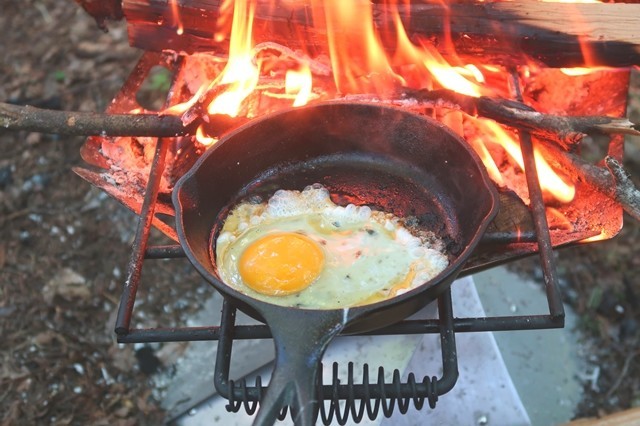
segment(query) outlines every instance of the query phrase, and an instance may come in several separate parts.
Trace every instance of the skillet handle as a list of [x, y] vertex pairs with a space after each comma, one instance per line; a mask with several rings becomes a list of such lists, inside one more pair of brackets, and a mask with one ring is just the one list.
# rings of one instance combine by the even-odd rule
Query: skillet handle
[[291, 407], [291, 414], [296, 426], [314, 426], [314, 416], [318, 406], [316, 391], [316, 384], [322, 357], [329, 343], [343, 328], [347, 318], [346, 312], [341, 310], [319, 311], [291, 309], [286, 312], [277, 309], [269, 312], [263, 312], [263, 316], [270, 327], [273, 337], [276, 350], [275, 366], [267, 390], [260, 403], [260, 407], [253, 422], [253, 426], [269, 426], [274, 424], [282, 408], [287, 405]]

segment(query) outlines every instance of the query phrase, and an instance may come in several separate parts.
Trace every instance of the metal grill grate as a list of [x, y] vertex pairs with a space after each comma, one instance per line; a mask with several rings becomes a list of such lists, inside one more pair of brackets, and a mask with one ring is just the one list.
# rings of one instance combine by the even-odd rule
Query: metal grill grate
[[[426, 400], [433, 409], [439, 397], [452, 389], [458, 379], [458, 368], [455, 339], [457, 332], [474, 332], [560, 328], [564, 327], [564, 309], [561, 299], [541, 192], [535, 171], [530, 136], [522, 132], [521, 142], [532, 203], [532, 215], [536, 227], [540, 256], [540, 263], [544, 278], [549, 310], [537, 315], [461, 318], [453, 318], [451, 291], [447, 290], [438, 300], [438, 319], [408, 320], [366, 334], [373, 335], [423, 334], [440, 334], [441, 342], [443, 373], [441, 377], [426, 377], [417, 381], [412, 373], [405, 383], [401, 381], [399, 372], [395, 371], [391, 383], [385, 383], [385, 367], [379, 367], [377, 377], [370, 377], [369, 368], [365, 367], [363, 384], [355, 384], [353, 380], [353, 365], [349, 363], [347, 383], [340, 383], [337, 378], [338, 364], [333, 365], [333, 383], [318, 383], [318, 397], [328, 404], [318, 404], [318, 419], [326, 423], [333, 421], [343, 424], [350, 417], [357, 422], [366, 415], [373, 420], [381, 413], [388, 417], [395, 410], [405, 413], [412, 403], [420, 410]], [[137, 329], [130, 326], [145, 259], [185, 257], [180, 245], [162, 246], [147, 246], [157, 198], [159, 181], [163, 171], [169, 140], [159, 138], [140, 216], [119, 308], [115, 330], [119, 343], [137, 343], [183, 341], [218, 341], [218, 347], [215, 371], [215, 387], [229, 402], [226, 409], [235, 412], [243, 409], [250, 413], [254, 412], [266, 388], [259, 377], [253, 386], [243, 380], [236, 382], [229, 379], [232, 346], [235, 339], [269, 339], [271, 335], [267, 325], [235, 325], [235, 308], [225, 301], [220, 323], [215, 325], [200, 327]], [[286, 408], [281, 414], [282, 419], [287, 415]]]

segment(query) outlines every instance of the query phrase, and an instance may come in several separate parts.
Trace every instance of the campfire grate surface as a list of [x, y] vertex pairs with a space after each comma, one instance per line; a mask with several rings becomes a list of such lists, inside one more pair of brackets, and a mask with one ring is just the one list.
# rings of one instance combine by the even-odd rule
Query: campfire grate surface
[[[530, 134], [522, 132], [521, 142], [532, 206], [531, 213], [536, 231], [536, 238], [545, 285], [549, 311], [535, 315], [495, 316], [454, 318], [450, 289], [438, 298], [438, 319], [405, 320], [394, 325], [365, 334], [369, 335], [440, 334], [443, 370], [441, 377], [425, 377], [419, 382], [412, 373], [405, 382], [400, 381], [400, 372], [395, 371], [391, 383], [386, 383], [384, 367], [379, 367], [377, 378], [369, 377], [369, 367], [365, 365], [362, 385], [354, 383], [352, 362], [348, 366], [348, 380], [343, 384], [337, 379], [338, 365], [333, 364], [333, 384], [318, 383], [318, 395], [323, 404], [318, 404], [317, 416], [326, 424], [334, 420], [343, 425], [350, 416], [357, 422], [366, 414], [372, 420], [381, 413], [389, 417], [396, 408], [402, 413], [406, 413], [412, 400], [416, 409], [422, 409], [426, 400], [431, 408], [435, 408], [439, 396], [448, 392], [454, 387], [458, 377], [458, 368], [455, 334], [461, 332], [507, 331], [559, 328], [564, 327], [564, 313], [542, 197], [533, 159]], [[272, 338], [267, 325], [235, 325], [236, 310], [228, 301], [224, 302], [219, 324], [201, 327], [149, 328], [132, 328], [131, 323], [137, 292], [146, 260], [186, 257], [180, 245], [148, 246], [149, 236], [157, 205], [160, 182], [164, 169], [170, 139], [159, 138], [157, 143], [142, 204], [123, 291], [120, 302], [115, 329], [119, 343], [138, 343], [192, 341], [218, 341], [214, 384], [217, 391], [228, 400], [227, 409], [233, 413], [243, 409], [252, 415], [266, 389], [259, 376], [254, 385], [249, 385], [243, 380], [236, 382], [229, 379], [232, 346], [235, 340]], [[467, 268], [462, 274], [470, 274], [474, 268]], [[287, 416], [286, 407], [281, 414], [281, 419]]]

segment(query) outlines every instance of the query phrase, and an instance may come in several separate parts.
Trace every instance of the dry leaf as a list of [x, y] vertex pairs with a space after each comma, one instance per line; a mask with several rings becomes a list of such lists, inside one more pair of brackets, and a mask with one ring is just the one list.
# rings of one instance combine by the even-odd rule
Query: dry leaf
[[51, 303], [55, 296], [60, 296], [65, 299], [90, 299], [91, 293], [87, 287], [85, 278], [70, 268], [63, 268], [47, 283], [43, 289], [43, 297], [47, 303]]

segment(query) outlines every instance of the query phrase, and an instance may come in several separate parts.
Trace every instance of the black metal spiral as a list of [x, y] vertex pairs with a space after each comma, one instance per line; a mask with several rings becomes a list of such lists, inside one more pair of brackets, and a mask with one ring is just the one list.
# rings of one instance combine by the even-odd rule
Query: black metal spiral
[[[339, 364], [333, 363], [332, 384], [324, 384], [320, 376], [317, 386], [317, 394], [321, 402], [316, 409], [313, 417], [325, 424], [334, 424], [345, 425], [350, 418], [358, 424], [366, 415], [370, 420], [376, 419], [381, 412], [385, 417], [390, 417], [396, 409], [404, 415], [409, 409], [412, 401], [416, 410], [421, 410], [427, 400], [431, 408], [435, 408], [438, 397], [438, 381], [436, 377], [425, 377], [418, 384], [413, 373], [409, 374], [406, 383], [402, 381], [399, 369], [394, 370], [392, 381], [388, 384], [385, 380], [385, 371], [383, 367], [378, 368], [377, 380], [372, 381], [368, 364], [364, 364], [362, 383], [356, 385], [354, 377], [354, 364], [349, 362], [346, 383], [342, 384], [338, 376]], [[238, 412], [243, 409], [250, 415], [254, 414], [266, 389], [262, 384], [262, 379], [258, 375], [253, 386], [248, 386], [243, 378], [240, 382], [229, 381], [227, 411]], [[286, 406], [280, 413], [279, 420], [284, 420], [289, 412]]]

